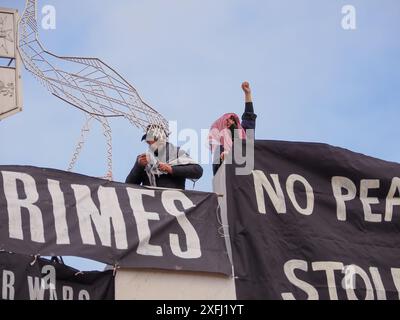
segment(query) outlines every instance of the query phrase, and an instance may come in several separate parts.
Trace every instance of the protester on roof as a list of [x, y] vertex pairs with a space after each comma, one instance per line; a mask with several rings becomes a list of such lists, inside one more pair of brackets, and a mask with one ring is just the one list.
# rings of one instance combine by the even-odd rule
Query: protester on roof
[[255, 131], [256, 125], [256, 120], [257, 116], [254, 112], [251, 87], [248, 82], [242, 83], [242, 89], [245, 95], [245, 110], [242, 116], [242, 123], [236, 113], [226, 113], [212, 124], [209, 135], [209, 139], [211, 150], [213, 154], [213, 173], [215, 175], [232, 147], [234, 139], [246, 139], [246, 131], [251, 129]]
[[167, 188], [180, 189], [185, 190], [186, 179], [190, 179], [194, 182], [202, 177], [203, 173], [202, 167], [198, 164], [184, 151], [168, 142], [168, 137], [166, 131], [161, 126], [155, 125], [149, 125], [145, 134], [142, 138], [149, 146], [149, 150], [145, 153], [138, 156], [135, 165], [126, 179], [126, 183], [140, 185]]

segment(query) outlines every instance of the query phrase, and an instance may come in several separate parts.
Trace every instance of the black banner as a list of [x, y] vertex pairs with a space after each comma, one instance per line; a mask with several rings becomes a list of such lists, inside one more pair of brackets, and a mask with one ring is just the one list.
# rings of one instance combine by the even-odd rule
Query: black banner
[[400, 164], [388, 162], [324, 144], [265, 141], [255, 141], [255, 168], [251, 175], [241, 176], [236, 174], [237, 165], [226, 166], [226, 178], [228, 198], [228, 212], [238, 299], [322, 299], [327, 300], [400, 299]]
[[53, 262], [42, 258], [37, 258], [4, 252], [0, 252], [0, 299], [5, 300], [114, 300], [115, 296], [114, 281], [113, 271], [109, 271], [101, 272], [97, 271], [85, 272], [84, 273], [57, 262]]
[[30, 167], [0, 166], [0, 249], [23, 254], [47, 256], [78, 256], [95, 260], [115, 266], [128, 267], [197, 271], [231, 274], [231, 266], [228, 258], [224, 241], [218, 231], [220, 227], [217, 216], [218, 204], [216, 194], [189, 191], [149, 189], [136, 186], [110, 182], [90, 177], [55, 170]]

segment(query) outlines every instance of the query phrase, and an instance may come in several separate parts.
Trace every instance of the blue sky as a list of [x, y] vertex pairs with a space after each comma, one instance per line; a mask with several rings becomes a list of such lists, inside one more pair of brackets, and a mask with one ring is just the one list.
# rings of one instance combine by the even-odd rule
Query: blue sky
[[[68, 0], [39, 1], [39, 8], [47, 4], [54, 5], [57, 13], [57, 28], [53, 30], [40, 30], [43, 45], [56, 54], [63, 55], [98, 57], [120, 72], [138, 91], [144, 99], [168, 119], [178, 121], [179, 129], [190, 128], [198, 130], [208, 128], [215, 119], [227, 112], [241, 113], [243, 109], [243, 95], [240, 88], [242, 81], [248, 80], [252, 86], [255, 106], [258, 117], [257, 139], [323, 142], [387, 160], [400, 162], [400, 149], [398, 145], [400, 110], [400, 2], [396, 0], [188, 0]], [[24, 112], [0, 122], [0, 163], [66, 169], [79, 136], [84, 117], [80, 112], [48, 94], [29, 73], [23, 71]], [[120, 120], [112, 121], [114, 156], [114, 177], [116, 181], [124, 181], [138, 154], [146, 150], [146, 146], [140, 143], [141, 131]], [[92, 130], [76, 168], [76, 172], [101, 177], [106, 173], [105, 144], [100, 128], [96, 125]], [[349, 4], [356, 8], [357, 30], [347, 31], [341, 27], [342, 7]], [[212, 172], [210, 166], [204, 166], [205, 174], [195, 187], [199, 190], [211, 191]], [[0, 0], [0, 6], [23, 9], [24, 0]], [[70, 259], [66, 261], [81, 269], [97, 267], [97, 264]]]

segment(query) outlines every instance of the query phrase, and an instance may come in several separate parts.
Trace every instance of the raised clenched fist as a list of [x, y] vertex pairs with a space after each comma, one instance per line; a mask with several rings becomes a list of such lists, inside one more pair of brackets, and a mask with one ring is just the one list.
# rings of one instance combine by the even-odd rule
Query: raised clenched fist
[[251, 92], [251, 90], [249, 82], [244, 82], [242, 83], [242, 87], [243, 91], [247, 94], [250, 94]]

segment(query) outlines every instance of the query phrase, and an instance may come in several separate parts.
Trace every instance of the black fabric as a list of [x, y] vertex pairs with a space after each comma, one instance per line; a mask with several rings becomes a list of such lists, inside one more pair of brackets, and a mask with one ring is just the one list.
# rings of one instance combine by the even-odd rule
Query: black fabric
[[245, 111], [242, 117], [242, 119], [247, 117], [249, 116], [253, 119], [257, 117], [258, 116], [254, 114], [254, 107], [253, 102], [246, 102], [245, 105]]
[[115, 281], [112, 270], [101, 272], [97, 271], [81, 272], [75, 269], [59, 263], [55, 261], [5, 252], [0, 252], [0, 285], [1, 299], [6, 300], [115, 300]]
[[245, 130], [252, 129], [256, 130], [256, 122], [257, 116], [254, 112], [254, 107], [252, 102], [247, 102], [245, 105], [245, 111], [242, 116], [242, 126]]
[[[272, 141], [255, 141], [255, 171], [249, 176], [236, 176], [236, 165], [226, 165], [227, 203], [238, 299], [348, 299], [353, 298], [400, 299], [400, 164], [384, 161], [325, 144]], [[354, 185], [356, 192], [353, 199], [345, 202], [346, 218], [342, 218], [340, 195], [335, 198], [333, 191], [337, 178]], [[264, 177], [270, 182], [270, 193], [280, 194], [277, 190], [282, 189], [284, 207], [275, 205], [265, 186], [257, 201], [256, 187], [261, 179], [255, 177]], [[314, 197], [314, 201], [308, 201], [302, 181], [295, 182], [292, 195], [290, 184], [294, 174], [305, 178], [313, 190], [307, 194]], [[393, 215], [391, 219], [386, 214], [390, 188], [398, 202], [393, 208]], [[294, 202], [304, 209], [315, 203], [311, 214], [300, 213]], [[326, 268], [330, 266], [336, 269], [328, 276], [335, 279], [328, 285]], [[379, 222], [369, 221], [368, 209], [372, 211]], [[350, 192], [341, 187], [338, 192], [346, 196]], [[364, 206], [361, 200], [361, 184], [364, 189]], [[365, 191], [369, 182], [371, 187]]]
[[222, 164], [222, 162], [220, 158], [220, 156], [223, 151], [223, 146], [218, 146], [213, 154], [213, 162], [212, 166], [213, 170], [213, 175], [215, 176], [217, 173]]
[[0, 249], [27, 255], [58, 256], [77, 256], [99, 261], [114, 266], [133, 268], [149, 268], [223, 273], [230, 274], [231, 268], [224, 241], [219, 232], [220, 226], [217, 214], [218, 206], [217, 195], [203, 192], [153, 189], [113, 182], [51, 169], [21, 166], [0, 166]]

